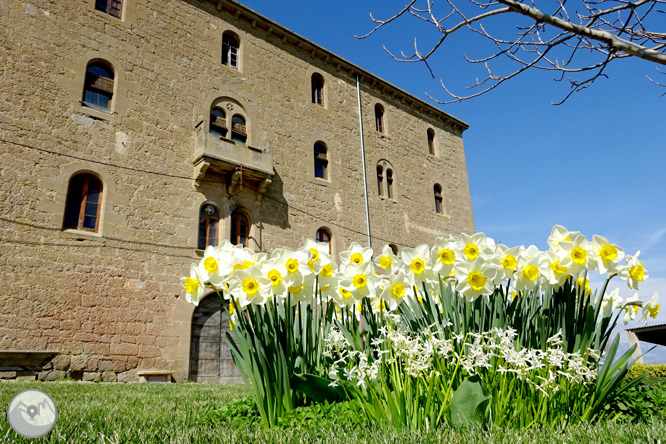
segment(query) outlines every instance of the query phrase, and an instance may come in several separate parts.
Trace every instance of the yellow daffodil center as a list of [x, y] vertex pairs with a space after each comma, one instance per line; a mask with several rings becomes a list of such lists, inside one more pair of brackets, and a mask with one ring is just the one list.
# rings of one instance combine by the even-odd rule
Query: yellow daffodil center
[[379, 264], [382, 269], [386, 269], [390, 267], [392, 264], [392, 259], [388, 256], [381, 256], [379, 260]]
[[538, 266], [532, 265], [526, 267], [523, 271], [523, 276], [531, 281], [532, 281], [536, 280], [539, 275], [539, 271], [537, 267]]
[[454, 263], [455, 257], [455, 253], [453, 250], [449, 249], [443, 249], [439, 252], [438, 256], [441, 262], [446, 265], [450, 265]]
[[320, 274], [325, 277], [331, 277], [334, 272], [334, 269], [332, 265], [330, 264], [328, 264], [321, 268]]
[[585, 286], [583, 287], [587, 288], [590, 286], [590, 283], [588, 279], [585, 279], [581, 277], [576, 280], [577, 285], [580, 287]]
[[505, 270], [506, 269], [511, 270], [515, 270], [517, 266], [517, 261], [515, 257], [511, 255], [507, 255], [502, 259], [501, 263]]
[[599, 256], [605, 261], [613, 261], [618, 257], [618, 253], [617, 249], [614, 245], [608, 244], [606, 245], [605, 245], [599, 249]]
[[216, 260], [212, 257], [208, 257], [208, 258], [204, 260], [204, 266], [205, 270], [212, 273], [217, 272], [218, 268], [218, 264]]
[[352, 262], [350, 263], [361, 264], [363, 263], [363, 256], [359, 253], [354, 253], [351, 257], [350, 261]]
[[280, 284], [282, 279], [281, 273], [274, 269], [268, 272], [267, 277], [272, 281], [271, 285], [274, 287]]
[[323, 291], [325, 291], [329, 289], [330, 287], [330, 285], [326, 285], [328, 286], [320, 286], [320, 290]]
[[303, 288], [303, 283], [299, 284], [301, 285], [296, 286], [292, 286], [288, 287], [288, 291], [293, 294], [301, 292]]
[[643, 281], [644, 277], [644, 271], [645, 271], [642, 265], [642, 262], [639, 262], [639, 264], [631, 268], [629, 272], [630, 277], [634, 280], [639, 281]]
[[243, 270], [248, 268], [253, 265], [255, 265], [255, 263], [246, 260], [241, 263], [234, 266], [233, 268], [233, 272], [237, 271], [238, 270]]
[[558, 259], [551, 264], [551, 268], [555, 274], [560, 274], [558, 275], [565, 274], [567, 271], [566, 267], [560, 266], [560, 262]]
[[314, 248], [311, 248], [309, 249], [312, 255], [312, 260], [316, 262], [319, 261], [319, 252], [318, 250]]
[[191, 294], [195, 293], [198, 289], [200, 284], [198, 280], [188, 277], [186, 278], [185, 279], [184, 286], [187, 293]]
[[357, 274], [359, 275], [355, 275], [352, 281], [354, 286], [357, 288], [361, 288], [365, 287], [367, 283], [367, 279], [365, 275], [361, 274]]
[[259, 287], [258, 283], [257, 282], [254, 278], [248, 278], [243, 281], [242, 286], [244, 292], [248, 295], [253, 295], [258, 291]]
[[340, 288], [340, 293], [345, 299], [348, 298], [352, 297], [352, 295], [350, 291], [345, 289], [341, 287]]
[[656, 317], [658, 314], [660, 308], [660, 304], [657, 304], [653, 306], [648, 308], [647, 310], [650, 316], [654, 319], [656, 319]]
[[292, 258], [292, 259], [287, 260], [286, 265], [286, 269], [287, 269], [289, 273], [294, 273], [298, 270], [299, 266], [298, 262], [297, 260]]
[[315, 265], [313, 261], [312, 260], [308, 260], [308, 263], [307, 263], [311, 270], [314, 272], [315, 268]]
[[469, 260], [473, 260], [477, 258], [479, 254], [479, 252], [478, 247], [474, 244], [467, 244], [464, 248], [463, 252], [467, 258]]
[[573, 261], [577, 264], [582, 265], [586, 262], [587, 255], [587, 251], [581, 247], [576, 247], [572, 249], [571, 253], [571, 257]]
[[395, 298], [400, 298], [404, 297], [405, 291], [405, 287], [402, 283], [398, 283], [398, 284], [392, 286], [390, 291], [391, 295]]
[[410, 268], [414, 273], [419, 274], [423, 273], [425, 270], [425, 264], [423, 260], [419, 258], [413, 260], [410, 266]]
[[470, 284], [474, 290], [479, 291], [483, 289], [486, 285], [487, 279], [483, 274], [477, 271], [471, 271], [468, 276], [468, 280]]

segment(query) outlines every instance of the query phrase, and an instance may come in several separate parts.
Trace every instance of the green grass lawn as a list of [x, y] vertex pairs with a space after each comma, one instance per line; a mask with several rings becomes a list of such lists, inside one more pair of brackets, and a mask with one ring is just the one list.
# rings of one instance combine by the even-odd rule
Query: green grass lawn
[[24, 439], [11, 430], [4, 412], [0, 421], [0, 443], [62, 442], [73, 443], [207, 443], [211, 442], [234, 443], [420, 443], [475, 443], [492, 444], [537, 443], [541, 444], [560, 443], [650, 443], [666, 444], [666, 422], [632, 424], [605, 422], [593, 425], [587, 424], [567, 427], [563, 430], [540, 429], [483, 431], [446, 429], [413, 434], [372, 429], [353, 429], [328, 421], [321, 422], [314, 420], [297, 427], [265, 431], [255, 422], [239, 426], [216, 424], [204, 418], [212, 407], [224, 404], [248, 394], [243, 386], [200, 384], [88, 384], [65, 382], [46, 382], [24, 383], [2, 382], [0, 386], [0, 406], [5, 412], [12, 397], [20, 391], [29, 388], [37, 388], [51, 395], [58, 407], [58, 422], [50, 433], [39, 439]]

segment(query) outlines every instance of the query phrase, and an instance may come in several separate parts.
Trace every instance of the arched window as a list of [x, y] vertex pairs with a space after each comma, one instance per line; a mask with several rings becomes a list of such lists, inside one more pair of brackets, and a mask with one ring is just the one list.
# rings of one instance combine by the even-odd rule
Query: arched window
[[391, 249], [393, 253], [393, 254], [398, 255], [398, 249], [397, 245], [393, 244], [389, 244], [389, 246]]
[[390, 200], [391, 199], [393, 198], [393, 187], [392, 189], [393, 181], [393, 171], [392, 169], [388, 169], [386, 170], [387, 196]]
[[381, 132], [379, 133], [384, 133], [384, 110], [382, 106], [383, 105], [378, 104], [376, 105], [375, 106], [375, 113], [376, 131]]
[[214, 246], [218, 245], [219, 233], [219, 212], [212, 204], [204, 204], [200, 210], [199, 228], [198, 245], [198, 249], [204, 249], [210, 245]]
[[327, 165], [328, 167], [327, 149], [323, 143], [317, 142], [314, 146], [314, 167], [315, 177], [320, 178], [327, 180], [328, 176]]
[[377, 178], [378, 192], [379, 196], [383, 196], [383, 179], [384, 181], [383, 172], [383, 167], [379, 165], [377, 167]]
[[95, 9], [106, 13], [121, 20], [122, 8], [122, 0], [95, 0]]
[[324, 81], [323, 77], [319, 74], [313, 74], [311, 78], [312, 99], [312, 103], [322, 106], [324, 106]]
[[76, 229], [97, 232], [99, 227], [100, 214], [102, 194], [102, 184], [97, 178], [90, 174], [78, 174], [71, 179], [68, 188], [64, 222], [63, 227], [66, 229]]
[[83, 100], [83, 104], [89, 107], [108, 112], [110, 111], [114, 88], [114, 73], [110, 66], [103, 62], [94, 62], [89, 64], [86, 70], [86, 74], [84, 83]]
[[238, 70], [239, 48], [239, 40], [235, 36], [228, 32], [223, 34], [222, 53], [222, 64], [230, 67]]
[[433, 190], [434, 190], [434, 194], [435, 204], [436, 213], [441, 214], [443, 214], [443, 205], [442, 188], [439, 184], [435, 184]]
[[226, 114], [222, 109], [216, 107], [211, 110], [210, 117], [210, 133], [214, 134], [219, 136], [226, 137], [228, 130], [227, 131]]
[[428, 128], [427, 133], [427, 134], [429, 154], [434, 155], [435, 155], [435, 135], [433, 130]]
[[331, 253], [331, 234], [329, 230], [325, 228], [321, 228], [317, 230], [316, 235], [316, 240], [317, 242], [326, 243], [328, 244], [328, 251], [330, 255]]
[[247, 216], [241, 211], [237, 210], [232, 213], [231, 220], [231, 238], [230, 240], [233, 245], [242, 245], [247, 248], [248, 242], [250, 225]]
[[232, 120], [231, 139], [237, 142], [246, 143], [247, 139], [246, 126], [245, 120], [242, 116], [238, 115], [233, 115]]

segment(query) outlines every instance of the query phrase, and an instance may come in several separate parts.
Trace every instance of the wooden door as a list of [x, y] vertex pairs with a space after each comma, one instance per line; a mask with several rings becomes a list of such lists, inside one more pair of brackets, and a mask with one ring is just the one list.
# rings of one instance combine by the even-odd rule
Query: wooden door
[[226, 334], [229, 330], [229, 321], [226, 313], [222, 311], [221, 303], [218, 296], [214, 294], [203, 299], [195, 310], [192, 321], [190, 356], [190, 380], [200, 382], [226, 383], [231, 382], [242, 382], [234, 364], [230, 349], [227, 343]]

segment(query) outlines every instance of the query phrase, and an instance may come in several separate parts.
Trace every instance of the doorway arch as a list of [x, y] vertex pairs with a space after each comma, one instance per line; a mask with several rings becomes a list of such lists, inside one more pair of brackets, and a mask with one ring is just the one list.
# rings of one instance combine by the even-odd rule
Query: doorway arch
[[192, 315], [190, 353], [190, 381], [218, 383], [239, 383], [243, 382], [235, 366], [229, 346], [227, 342], [226, 334], [229, 330], [229, 319], [222, 307], [220, 299], [215, 293], [202, 299]]

